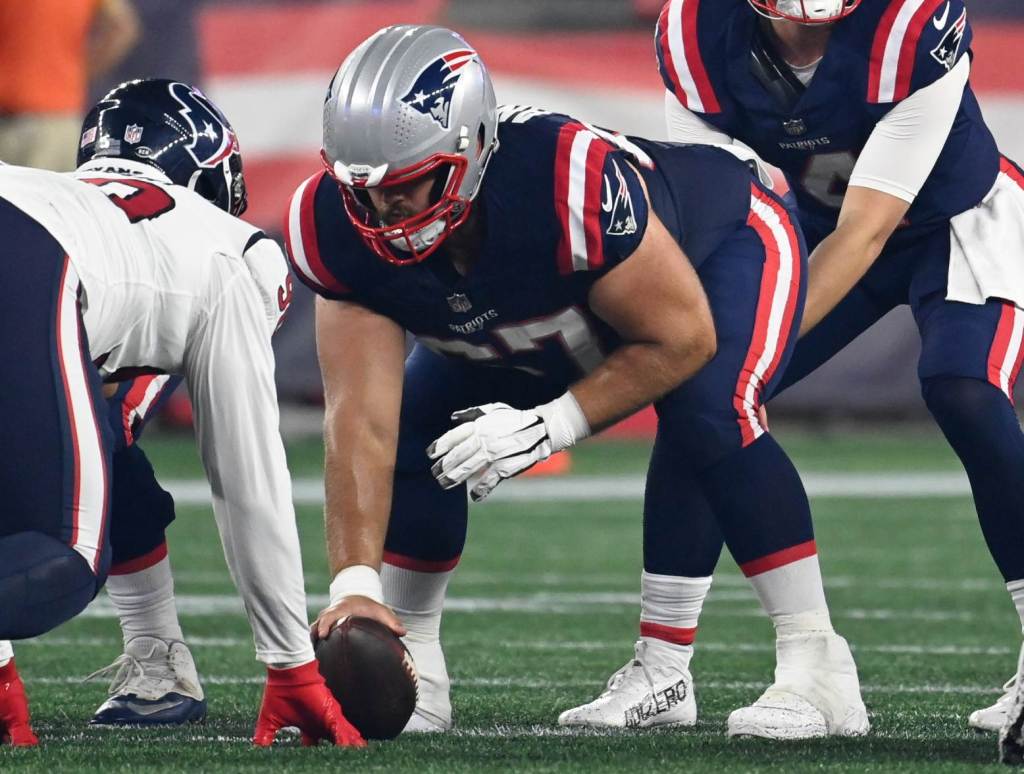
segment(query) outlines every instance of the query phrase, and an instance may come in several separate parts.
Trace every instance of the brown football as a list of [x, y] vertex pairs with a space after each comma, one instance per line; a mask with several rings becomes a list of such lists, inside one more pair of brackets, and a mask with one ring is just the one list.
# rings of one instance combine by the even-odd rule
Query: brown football
[[347, 719], [368, 739], [391, 740], [399, 735], [413, 713], [416, 704], [418, 679], [412, 658], [402, 641], [384, 625], [372, 619], [353, 617], [347, 619], [333, 629], [328, 637], [318, 642], [314, 648], [320, 671], [333, 695], [337, 698]]

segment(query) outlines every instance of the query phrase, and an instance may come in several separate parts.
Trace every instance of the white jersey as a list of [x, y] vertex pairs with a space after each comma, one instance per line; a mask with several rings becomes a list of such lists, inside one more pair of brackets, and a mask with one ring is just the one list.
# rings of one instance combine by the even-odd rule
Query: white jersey
[[230, 215], [186, 188], [174, 185], [155, 168], [135, 162], [109, 159], [89, 162], [74, 173], [60, 174], [13, 166], [0, 167], [0, 195], [45, 227], [64, 248], [81, 281], [80, 297], [90, 353], [105, 379], [113, 381], [144, 371], [185, 375], [193, 403], [200, 454], [212, 489], [214, 510], [231, 574], [242, 595], [254, 633], [258, 658], [267, 663], [293, 665], [311, 660], [301, 560], [287, 464], [280, 435], [271, 336], [291, 299], [287, 265], [279, 247], [254, 227]]

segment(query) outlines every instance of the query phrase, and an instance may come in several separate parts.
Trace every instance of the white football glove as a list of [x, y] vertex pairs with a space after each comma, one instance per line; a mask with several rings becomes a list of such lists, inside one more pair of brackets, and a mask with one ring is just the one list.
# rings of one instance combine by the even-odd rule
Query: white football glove
[[436, 461], [431, 470], [441, 487], [450, 489], [468, 482], [472, 499], [480, 502], [503, 480], [515, 476], [589, 434], [590, 428], [574, 397], [568, 392], [556, 401], [525, 411], [515, 409], [503, 403], [492, 403], [455, 412], [451, 419], [460, 424], [437, 439], [427, 450], [428, 456]]

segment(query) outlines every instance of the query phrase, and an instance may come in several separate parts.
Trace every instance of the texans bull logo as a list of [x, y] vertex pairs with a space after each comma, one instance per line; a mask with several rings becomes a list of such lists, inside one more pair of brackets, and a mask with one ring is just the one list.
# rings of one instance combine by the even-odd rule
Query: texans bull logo
[[220, 112], [201, 91], [182, 83], [173, 83], [170, 87], [170, 93], [183, 108], [178, 112], [191, 128], [192, 141], [185, 147], [198, 166], [205, 168], [214, 167], [238, 150], [237, 138]]
[[473, 50], [464, 49], [448, 52], [432, 62], [420, 73], [410, 91], [402, 98], [403, 102], [424, 115], [428, 115], [444, 129], [448, 129], [452, 97], [463, 68], [477, 56]]

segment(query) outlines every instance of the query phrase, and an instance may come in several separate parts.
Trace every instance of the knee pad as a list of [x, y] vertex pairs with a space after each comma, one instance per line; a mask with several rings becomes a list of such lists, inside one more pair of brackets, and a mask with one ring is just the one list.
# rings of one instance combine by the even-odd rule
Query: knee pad
[[465, 486], [444, 491], [428, 471], [409, 473], [399, 471], [395, 473], [391, 515], [385, 543], [385, 551], [406, 557], [427, 562], [445, 562], [459, 558], [464, 547], [467, 533], [468, 507]]
[[994, 418], [997, 422], [1014, 414], [1012, 406], [1003, 392], [987, 381], [966, 377], [929, 377], [921, 380], [922, 395], [929, 410], [947, 435], [963, 429], [974, 428], [979, 431]]
[[0, 639], [22, 639], [40, 635], [71, 619], [85, 608], [102, 586], [103, 579], [94, 574], [84, 558], [61, 541], [39, 532], [22, 532], [0, 538]]
[[736, 413], [716, 410], [663, 410], [659, 407], [659, 438], [663, 438], [678, 462], [698, 471], [712, 466], [730, 454], [742, 448], [742, 439]]

